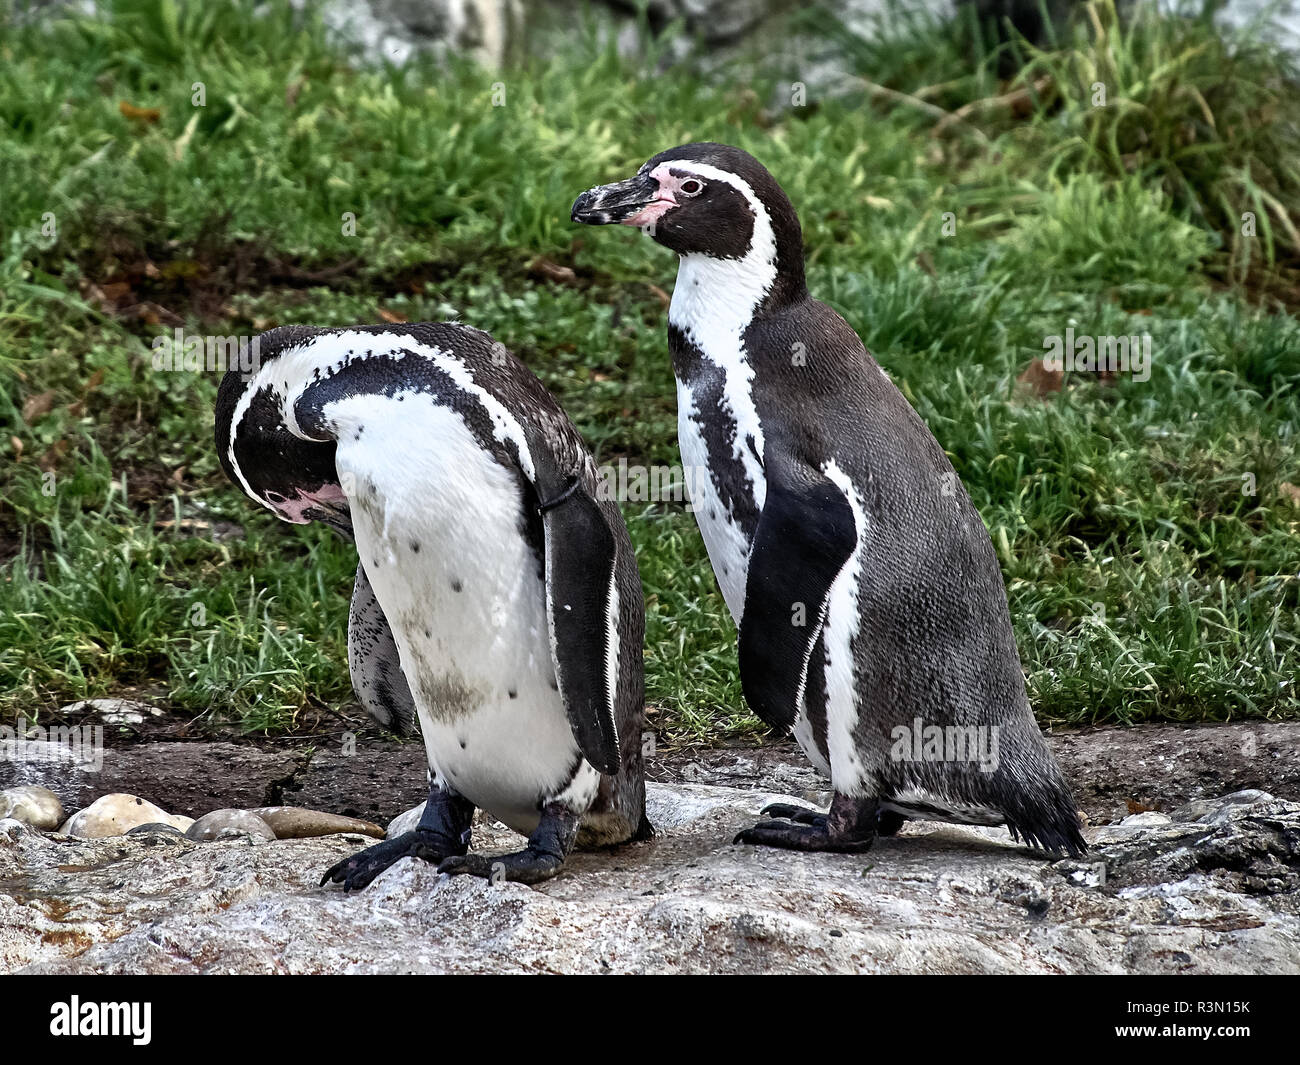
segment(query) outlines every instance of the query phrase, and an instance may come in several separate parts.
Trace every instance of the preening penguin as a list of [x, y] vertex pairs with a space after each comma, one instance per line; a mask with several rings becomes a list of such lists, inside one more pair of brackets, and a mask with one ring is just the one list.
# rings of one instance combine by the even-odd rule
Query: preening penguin
[[[358, 698], [386, 727], [409, 732], [419, 722], [431, 769], [430, 797], [417, 830], [367, 849], [327, 870], [324, 880], [359, 889], [400, 858], [414, 855], [443, 870], [533, 883], [556, 873], [574, 845], [606, 845], [647, 836], [642, 758], [644, 616], [640, 582], [629, 538], [616, 502], [600, 497], [595, 463], [559, 404], [521, 363], [482, 331], [454, 324], [336, 328], [281, 327], [259, 337], [260, 366], [250, 375], [227, 372], [217, 398], [216, 443], [224, 471], [246, 494], [288, 522], [325, 521], [354, 539], [360, 556], [349, 621], [349, 667]], [[468, 853], [473, 811], [478, 806], [530, 838], [524, 851], [491, 859]]]
[[763, 811], [774, 818], [740, 834], [736, 840], [807, 850], [859, 851], [909, 817], [1008, 825], [1014, 835], [1051, 852], [1081, 853], [1085, 848], [1074, 803], [1033, 718], [1028, 702], [999, 567], [986, 529], [940, 445], [843, 319], [807, 292], [800, 224], [787, 196], [760, 163], [734, 146], [695, 142], [656, 155], [628, 180], [588, 190], [572, 206], [574, 222], [638, 226], [681, 257], [667, 324], [679, 402], [679, 439], [684, 465], [707, 468], [705, 497], [691, 500], [715, 574], [739, 630], [739, 665], [744, 692], [752, 709], [773, 728], [791, 729], [808, 757], [831, 778], [834, 799], [828, 816], [782, 804]]

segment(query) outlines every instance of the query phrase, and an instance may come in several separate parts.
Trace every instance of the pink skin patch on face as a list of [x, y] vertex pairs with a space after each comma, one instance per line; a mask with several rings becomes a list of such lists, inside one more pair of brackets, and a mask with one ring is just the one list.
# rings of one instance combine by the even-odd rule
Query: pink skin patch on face
[[690, 177], [675, 177], [670, 172], [672, 164], [662, 164], [650, 173], [650, 177], [658, 182], [657, 198], [635, 214], [622, 221], [622, 224], [641, 228], [655, 223], [668, 211], [680, 205], [677, 198], [682, 184], [688, 180], [699, 181]]
[[297, 489], [295, 498], [273, 503], [277, 513], [282, 519], [295, 524], [309, 524], [312, 519], [305, 516], [305, 511], [318, 507], [322, 504], [346, 503], [347, 498], [340, 485], [324, 484], [314, 492], [304, 492]]

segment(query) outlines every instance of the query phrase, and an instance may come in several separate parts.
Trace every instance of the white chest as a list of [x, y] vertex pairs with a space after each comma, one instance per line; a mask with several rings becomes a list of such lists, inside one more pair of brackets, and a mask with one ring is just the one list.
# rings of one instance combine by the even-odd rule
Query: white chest
[[[767, 261], [717, 260], [705, 256], [683, 256], [669, 311], [669, 322], [691, 342], [709, 369], [708, 379], [720, 382], [720, 389], [678, 382], [678, 428], [682, 462], [689, 471], [688, 482], [697, 488], [692, 504], [716, 578], [733, 617], [739, 625], [743, 610], [750, 539], [736, 518], [735, 501], [744, 499], [760, 512], [767, 494], [763, 468], [764, 432], [753, 398], [754, 371], [744, 344], [744, 331], [774, 276]], [[717, 454], [727, 440], [730, 454]], [[714, 440], [714, 454], [709, 453], [709, 439]]]
[[358, 554], [393, 631], [403, 669], [412, 690], [431, 767], [461, 794], [525, 833], [537, 822], [536, 800], [564, 784], [579, 754], [555, 682], [540, 561], [518, 533], [521, 501], [517, 477], [484, 452], [459, 415], [421, 394], [407, 394], [396, 419], [393, 399], [364, 396], [342, 401], [330, 412], [340, 430], [336, 464], [351, 507]]

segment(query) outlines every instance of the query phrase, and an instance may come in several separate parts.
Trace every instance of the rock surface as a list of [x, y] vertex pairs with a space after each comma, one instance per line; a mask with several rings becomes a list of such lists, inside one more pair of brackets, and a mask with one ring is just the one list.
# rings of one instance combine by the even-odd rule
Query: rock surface
[[[292, 840], [236, 838], [195, 844], [170, 825], [190, 821], [138, 809], [130, 835], [92, 840], [43, 835], [14, 820], [0, 824], [0, 970], [129, 972], [789, 971], [952, 972], [986, 971], [1135, 972], [1300, 971], [1300, 888], [1296, 882], [1299, 807], [1274, 796], [1300, 799], [1300, 724], [1254, 723], [1186, 728], [1172, 725], [1087, 730], [1047, 737], [1091, 824], [1096, 853], [1084, 862], [1054, 862], [1011, 844], [1004, 831], [913, 824], [863, 857], [788, 854], [731, 846], [728, 840], [777, 794], [823, 806], [827, 785], [791, 745], [663, 753], [648, 762], [656, 840], [607, 852], [575, 855], [562, 877], [536, 888], [443, 878], [413, 859], [399, 863], [358, 896], [316, 887], [324, 868], [366, 846], [395, 813], [394, 834], [416, 820], [427, 788], [421, 745], [365, 741], [352, 753], [278, 745], [157, 742], [106, 748], [98, 771], [62, 758], [0, 763], [0, 783], [49, 784], [72, 810], [107, 790], [136, 792], [183, 814], [230, 806], [246, 816], [291, 801], [362, 818], [368, 832]], [[480, 815], [475, 827], [475, 850], [517, 850], [521, 838]]]
[[59, 717], [72, 716], [93, 715], [105, 725], [140, 725], [150, 717], [160, 716], [164, 711], [138, 700], [114, 698], [100, 698], [79, 701], [65, 706], [58, 711]]
[[[200, 844], [162, 832], [92, 840], [45, 836], [14, 820], [0, 821], [0, 969], [29, 973], [720, 972], [1034, 972], [1300, 972], [1300, 804], [1264, 796], [1213, 803], [1194, 820], [1090, 829], [1095, 851], [1086, 861], [1055, 862], [1014, 845], [1003, 830], [912, 824], [864, 856], [808, 855], [731, 845], [729, 839], [779, 795], [719, 785], [676, 784], [649, 788], [656, 839], [607, 851], [575, 854], [562, 876], [535, 888], [440, 876], [413, 858], [398, 863], [357, 895], [315, 886], [324, 867], [371, 842], [368, 837], [340, 835], [263, 843], [229, 840]], [[520, 837], [483, 820], [475, 828], [475, 849], [513, 849]]]
[[64, 821], [64, 810], [57, 796], [47, 788], [36, 786], [21, 786], [0, 791], [0, 818], [12, 818], [39, 829], [54, 830]]
[[415, 830], [423, 814], [426, 803], [422, 803], [401, 813], [388, 824], [385, 834], [387, 838], [391, 839], [404, 833]]
[[[155, 822], [139, 825], [129, 830], [126, 834], [129, 835], [162, 833], [189, 839], [189, 830], [183, 831], [172, 825]], [[191, 825], [191, 829], [195, 826]]]
[[[868, 72], [854, 69], [852, 56], [833, 53], [820, 34], [807, 30], [793, 14], [810, 6], [791, 0], [604, 0], [585, 5], [562, 0], [373, 0], [311, 0], [334, 32], [364, 59], [400, 62], [417, 52], [443, 58], [451, 54], [469, 55], [490, 68], [502, 67], [512, 58], [544, 59], [564, 52], [574, 38], [594, 27], [600, 40], [612, 40], [625, 55], [640, 52], [639, 8], [654, 33], [678, 22], [685, 32], [666, 41], [669, 58], [678, 62], [693, 62], [707, 70], [760, 60], [769, 68], [781, 68], [811, 85], [830, 84], [845, 75]], [[870, 41], [898, 31], [899, 24], [941, 22], [967, 17], [961, 6], [970, 4], [985, 22], [1010, 20], [1022, 32], [1043, 42], [1037, 0], [824, 0], [818, 7], [856, 36]], [[1222, 0], [1215, 15], [1222, 26], [1239, 29], [1261, 18], [1267, 19], [1267, 38], [1294, 52], [1300, 49], [1300, 13], [1294, 0]], [[1071, 0], [1048, 0], [1049, 15], [1063, 37], [1075, 4]], [[1131, 7], [1130, 0], [1118, 0], [1121, 10]]]

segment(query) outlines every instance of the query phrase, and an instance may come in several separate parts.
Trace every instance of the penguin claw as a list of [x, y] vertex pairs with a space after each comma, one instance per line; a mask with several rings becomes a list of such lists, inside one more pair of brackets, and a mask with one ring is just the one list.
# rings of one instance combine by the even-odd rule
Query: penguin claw
[[477, 876], [495, 884], [505, 881], [532, 884], [549, 879], [557, 874], [563, 866], [563, 858], [549, 853], [537, 851], [530, 848], [516, 853], [493, 856], [470, 854], [448, 857], [438, 865], [439, 874]]
[[441, 849], [430, 846], [429, 842], [416, 830], [377, 844], [340, 861], [326, 870], [320, 882], [320, 887], [332, 882], [341, 883], [345, 892], [361, 890], [367, 886], [386, 869], [405, 857], [415, 857], [435, 865], [447, 857]]
[[869, 850], [875, 840], [879, 805], [875, 799], [852, 798], [837, 792], [834, 796], [828, 814], [824, 815], [790, 804], [770, 804], [762, 812], [787, 819], [763, 821], [737, 834], [732, 843], [770, 846], [807, 852], [818, 851], [845, 853], [861, 853]]
[[874, 834], [860, 837], [843, 837], [833, 835], [825, 825], [798, 825], [783, 821], [763, 821], [751, 828], [743, 830], [734, 837], [733, 845], [747, 844], [810, 852], [815, 851], [842, 853], [862, 853], [870, 849], [874, 840]]
[[466, 855], [448, 857], [439, 864], [437, 872], [441, 875], [469, 875], [492, 879], [492, 861], [483, 855], [475, 854]]

